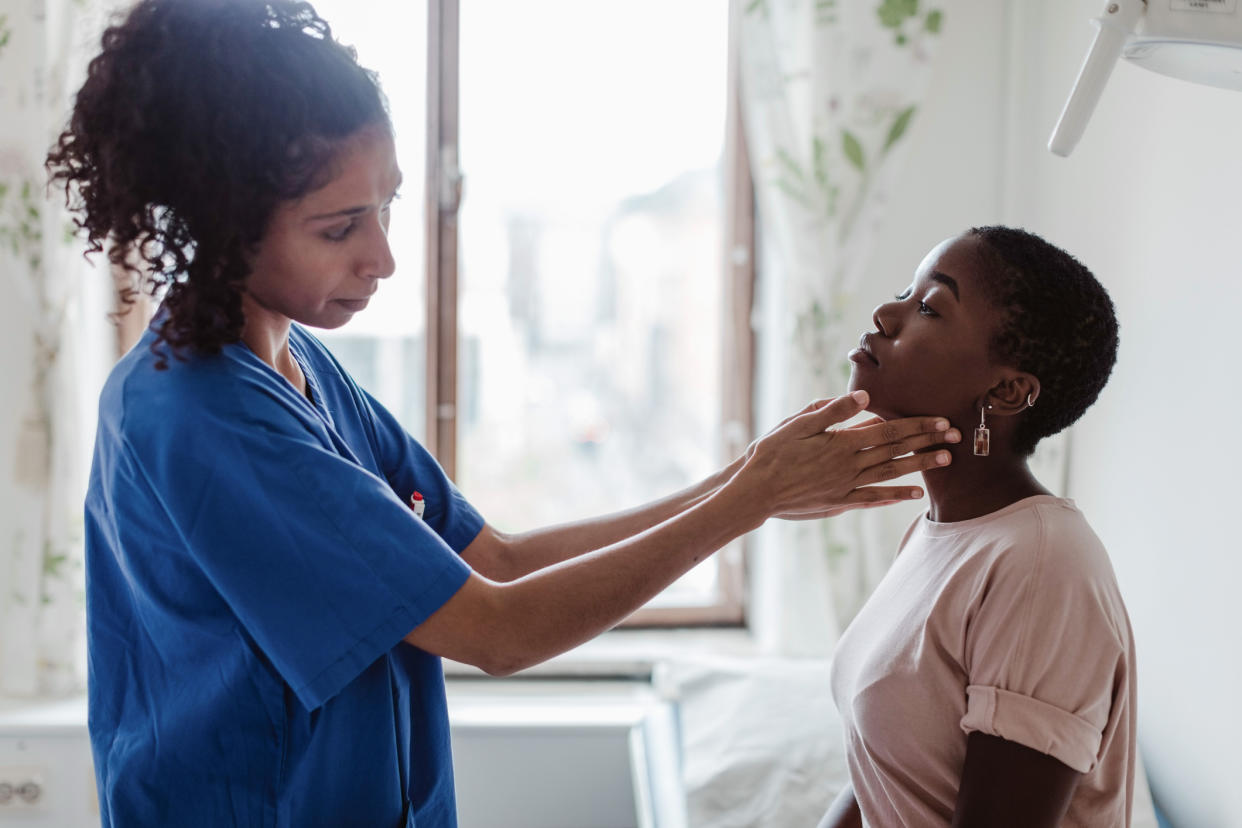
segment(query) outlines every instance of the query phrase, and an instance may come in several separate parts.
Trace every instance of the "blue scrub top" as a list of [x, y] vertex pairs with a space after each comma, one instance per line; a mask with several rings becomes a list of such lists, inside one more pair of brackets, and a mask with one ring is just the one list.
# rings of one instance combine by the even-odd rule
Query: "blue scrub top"
[[[308, 380], [312, 402], [242, 344], [225, 346], [221, 354], [168, 360], [168, 370], [156, 370], [150, 331], [113, 371], [101, 395], [97, 440], [85, 512], [86, 534], [90, 732], [104, 826], [454, 826], [456, 813], [441, 660], [401, 641], [463, 585], [470, 570], [458, 555], [484, 524], [431, 457], [380, 404], [358, 387], [316, 338], [294, 325], [289, 345]], [[416, 489], [427, 502], [423, 521], [406, 504]]]

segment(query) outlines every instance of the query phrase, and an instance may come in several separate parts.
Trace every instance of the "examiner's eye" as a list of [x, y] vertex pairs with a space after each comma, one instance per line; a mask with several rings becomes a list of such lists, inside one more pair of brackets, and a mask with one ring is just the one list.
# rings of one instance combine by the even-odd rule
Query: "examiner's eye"
[[342, 227], [329, 230], [322, 233], [322, 237], [329, 241], [338, 242], [345, 240], [352, 232], [355, 226], [354, 221]]
[[919, 313], [928, 316], [938, 316], [935, 310], [922, 301], [918, 302], [919, 309]]

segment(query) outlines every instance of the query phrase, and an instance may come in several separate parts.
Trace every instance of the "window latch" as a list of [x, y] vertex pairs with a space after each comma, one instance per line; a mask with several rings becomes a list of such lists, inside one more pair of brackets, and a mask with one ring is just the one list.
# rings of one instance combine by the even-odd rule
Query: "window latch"
[[439, 208], [441, 212], [454, 215], [459, 211], [462, 198], [464, 177], [458, 163], [458, 154], [456, 146], [444, 146], [441, 156], [441, 166], [439, 180]]

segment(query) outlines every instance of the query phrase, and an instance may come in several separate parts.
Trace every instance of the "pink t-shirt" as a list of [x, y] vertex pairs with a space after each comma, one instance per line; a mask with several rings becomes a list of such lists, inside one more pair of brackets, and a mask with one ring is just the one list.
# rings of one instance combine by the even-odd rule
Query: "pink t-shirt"
[[1071, 500], [1036, 495], [980, 518], [940, 524], [923, 515], [907, 532], [892, 567], [842, 637], [834, 657], [831, 689], [843, 722], [852, 784], [866, 825], [886, 828], [948, 825], [952, 819], [970, 731], [982, 731], [1051, 755], [1082, 774], [1063, 825], [1105, 828], [1130, 825], [1135, 766], [1135, 656], [1128, 617], [1105, 549]]

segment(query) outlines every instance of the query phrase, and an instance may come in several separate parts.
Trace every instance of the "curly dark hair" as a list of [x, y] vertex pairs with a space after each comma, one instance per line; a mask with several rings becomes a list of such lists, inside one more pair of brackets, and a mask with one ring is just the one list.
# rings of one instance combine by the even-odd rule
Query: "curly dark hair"
[[117, 272], [127, 274], [118, 288], [125, 306], [132, 305], [140, 285], [151, 295], [164, 294], [156, 344], [167, 343], [178, 357], [185, 351], [216, 354], [223, 344], [239, 341], [243, 326], [242, 293], [252, 257], [278, 204], [304, 195], [330, 180], [342, 140], [364, 127], [379, 125], [392, 131], [387, 105], [375, 73], [358, 66], [355, 50], [336, 41], [329, 26], [308, 3], [291, 0], [141, 0], [103, 32], [101, 53], [92, 60], [68, 124], [45, 160], [52, 185], [62, 185], [79, 232], [86, 236], [89, 254], [105, 249]]
[[1021, 229], [998, 226], [973, 227], [967, 234], [982, 241], [985, 253], [994, 266], [988, 284], [992, 300], [1005, 316], [991, 343], [993, 357], [1039, 378], [1041, 389], [1036, 406], [1023, 412], [1015, 434], [1015, 452], [1029, 456], [1040, 439], [1057, 433], [1077, 421], [1096, 400], [1111, 374], [1117, 357], [1119, 328], [1111, 298], [1093, 274], [1075, 257], [1034, 234]]

